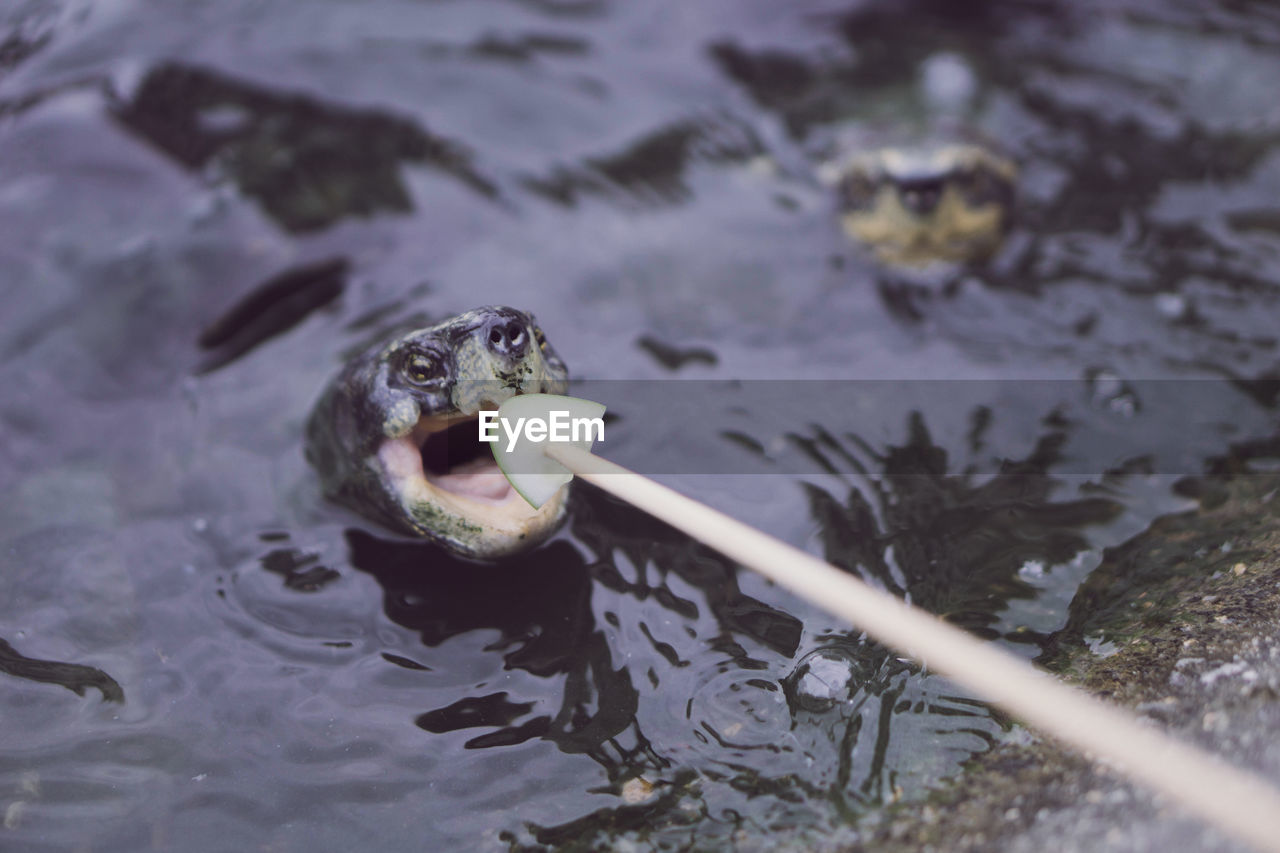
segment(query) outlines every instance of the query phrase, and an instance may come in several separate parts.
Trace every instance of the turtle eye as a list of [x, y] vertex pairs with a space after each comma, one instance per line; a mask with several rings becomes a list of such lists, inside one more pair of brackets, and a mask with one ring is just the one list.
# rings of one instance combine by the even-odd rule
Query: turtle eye
[[408, 353], [402, 365], [402, 372], [410, 383], [421, 386], [430, 384], [442, 378], [445, 372], [444, 367], [440, 359], [430, 354], [419, 351]]
[[876, 190], [876, 185], [868, 176], [860, 172], [856, 172], [846, 176], [839, 184], [839, 200], [841, 207], [847, 210], [865, 209], [871, 206]]
[[970, 204], [984, 204], [1002, 200], [1003, 184], [994, 174], [987, 170], [979, 167], [960, 170], [951, 180], [964, 195]]

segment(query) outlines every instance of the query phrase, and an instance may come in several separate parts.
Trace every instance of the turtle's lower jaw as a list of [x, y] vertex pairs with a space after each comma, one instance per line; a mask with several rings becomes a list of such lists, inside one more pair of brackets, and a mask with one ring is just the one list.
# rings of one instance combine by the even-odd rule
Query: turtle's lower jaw
[[551, 535], [563, 519], [568, 486], [562, 487], [557, 495], [537, 510], [517, 494], [496, 464], [489, 445], [478, 440], [478, 414], [467, 416], [424, 416], [407, 436], [385, 439], [376, 454], [385, 482], [405, 513], [405, 520], [421, 534], [440, 540], [455, 550], [473, 558], [492, 559], [523, 550]]
[[897, 190], [888, 188], [881, 191], [873, 210], [847, 212], [842, 218], [843, 227], [851, 238], [867, 246], [879, 262], [906, 268], [921, 268], [937, 263], [968, 263], [985, 261], [998, 250], [1007, 229], [1007, 211], [996, 204], [973, 206], [964, 204], [953, 190], [945, 189], [929, 209], [922, 213], [912, 208]]

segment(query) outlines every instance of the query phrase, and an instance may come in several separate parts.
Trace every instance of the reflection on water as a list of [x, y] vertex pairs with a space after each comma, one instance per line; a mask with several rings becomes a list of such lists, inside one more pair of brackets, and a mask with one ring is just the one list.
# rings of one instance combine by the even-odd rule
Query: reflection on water
[[[699, 592], [718, 630], [706, 640], [713, 649], [734, 656], [748, 666], [755, 665], [736, 638], [748, 638], [779, 654], [790, 654], [796, 647], [802, 627], [796, 617], [740, 592], [736, 568], [721, 556], [645, 513], [611, 498], [600, 496], [591, 501], [574, 499], [573, 532], [595, 555], [594, 572], [597, 581], [610, 590], [642, 599], [650, 599], [673, 614], [692, 619], [700, 613], [696, 604], [672, 590], [672, 579]], [[623, 564], [635, 572], [631, 578], [622, 573]]]
[[8, 641], [0, 638], [0, 671], [19, 678], [60, 685], [81, 696], [85, 695], [86, 688], [98, 688], [104, 701], [117, 702], [126, 701], [119, 683], [102, 671], [93, 667], [69, 663], [29, 658], [16, 651]]
[[[974, 483], [947, 454], [947, 450], [934, 444], [920, 415], [911, 415], [906, 442], [877, 452], [859, 442], [849, 444], [822, 430], [817, 435], [792, 437], [830, 472], [863, 476], [864, 490], [852, 485], [843, 498], [814, 485], [805, 486], [812, 513], [819, 523], [825, 556], [831, 563], [864, 573], [887, 589], [977, 635], [993, 639], [999, 635], [989, 627], [1012, 599], [1033, 597], [1037, 590], [1018, 575], [1030, 561], [1049, 566], [1063, 564], [1090, 546], [1084, 528], [1113, 520], [1123, 509], [1118, 502], [1098, 497], [1063, 501], [1051, 500], [1059, 482], [1050, 472], [1066, 436], [1058, 432], [1043, 436], [1027, 459], [1006, 461], [996, 476]], [[975, 410], [970, 441], [979, 446], [990, 412]]]
[[[986, 708], [852, 630], [807, 633], [798, 617], [743, 591], [739, 569], [658, 520], [584, 486], [573, 493], [572, 535], [585, 552], [563, 540], [499, 565], [474, 564], [429, 545], [384, 540], [354, 529], [347, 534], [351, 564], [378, 580], [386, 616], [433, 650], [465, 635], [484, 638], [482, 654], [495, 656], [504, 672], [523, 671], [534, 679], [482, 679], [411, 715], [416, 726], [431, 734], [459, 733], [463, 750], [501, 752], [537, 739], [550, 742], [565, 754], [588, 756], [605, 774], [599, 789], [624, 801], [561, 824], [508, 825], [511, 840], [545, 845], [583, 836], [603, 844], [623, 831], [678, 845], [696, 822], [698, 839], [728, 838], [743, 828], [747, 814], [820, 832], [941, 772], [953, 761], [991, 743], [1004, 723]], [[840, 498], [812, 483], [805, 488], [827, 558], [981, 635], [999, 636], [991, 627], [1012, 598], [1031, 598], [1037, 591], [1018, 574], [1026, 563], [1063, 564], [1090, 547], [1085, 528], [1113, 520], [1120, 506], [1102, 498], [1055, 501], [1052, 473], [1063, 436], [1048, 433], [1025, 460], [1008, 461], [999, 475], [975, 482], [931, 440], [919, 415], [910, 418], [904, 442], [877, 453], [861, 442], [846, 443], [825, 431], [793, 438], [823, 470], [847, 478], [848, 492]], [[434, 672], [434, 657], [410, 652], [383, 656], [392, 665], [423, 674]], [[980, 446], [986, 420], [977, 412], [970, 440]], [[646, 786], [643, 802], [627, 802], [631, 784]]]
[[476, 171], [467, 152], [456, 144], [428, 133], [412, 121], [376, 110], [345, 108], [301, 94], [277, 93], [209, 69], [166, 63], [150, 70], [129, 102], [116, 109], [117, 120], [190, 170], [212, 169], [214, 179], [226, 175], [286, 230], [302, 232], [324, 228], [347, 216], [369, 216], [377, 212], [410, 213], [414, 204], [399, 172], [403, 163], [428, 163], [449, 173], [483, 196], [493, 197], [497, 189]]
[[217, 369], [277, 335], [284, 333], [301, 321], [312, 311], [328, 304], [343, 292], [350, 264], [345, 258], [333, 258], [284, 270], [252, 289], [250, 293], [207, 327], [196, 342], [207, 355], [196, 371], [202, 373]]
[[730, 115], [714, 115], [702, 119], [679, 122], [638, 140], [616, 155], [588, 158], [581, 168], [557, 168], [547, 177], [530, 177], [525, 180], [526, 187], [556, 202], [572, 207], [583, 194], [612, 195], [625, 205], [628, 201], [639, 206], [688, 201], [693, 197], [686, 176], [691, 165], [742, 162], [765, 153], [764, 145], [748, 125]]
[[509, 746], [537, 737], [549, 739], [565, 751], [588, 754], [612, 766], [621, 759], [604, 751], [633, 720], [636, 692], [624, 669], [617, 669], [590, 607], [590, 574], [577, 551], [561, 541], [516, 562], [477, 564], [448, 554], [432, 546], [381, 541], [357, 530], [349, 534], [352, 565], [373, 575], [384, 589], [384, 611], [393, 622], [419, 633], [422, 643], [433, 648], [462, 633], [496, 631], [497, 637], [484, 648], [501, 656], [504, 668], [523, 670], [544, 679], [557, 679], [563, 690], [558, 708], [503, 692], [460, 699], [446, 707], [427, 709], [416, 718], [417, 725], [432, 733], [475, 728], [496, 729], [475, 734], [464, 744], [469, 750]]
[[52, 22], [49, 17], [33, 10], [29, 18], [19, 17], [17, 25], [5, 33], [0, 43], [0, 73], [12, 69], [45, 46], [50, 40], [53, 34]]

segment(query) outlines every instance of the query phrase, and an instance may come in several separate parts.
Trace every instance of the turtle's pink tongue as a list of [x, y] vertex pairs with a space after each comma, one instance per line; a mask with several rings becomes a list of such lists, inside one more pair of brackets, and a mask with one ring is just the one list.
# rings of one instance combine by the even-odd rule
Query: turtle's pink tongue
[[483, 458], [471, 461], [453, 468], [446, 474], [429, 476], [429, 481], [439, 488], [456, 494], [499, 501], [506, 499], [512, 490], [505, 476], [492, 460]]

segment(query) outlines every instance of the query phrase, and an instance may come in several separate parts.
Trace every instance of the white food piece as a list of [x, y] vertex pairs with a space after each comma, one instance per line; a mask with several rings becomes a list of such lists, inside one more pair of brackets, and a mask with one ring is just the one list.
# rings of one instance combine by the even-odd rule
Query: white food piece
[[[498, 440], [490, 443], [496, 462], [516, 492], [536, 509], [554, 496], [561, 487], [572, 480], [573, 474], [561, 464], [543, 454], [549, 442], [547, 426], [555, 419], [567, 420], [571, 427], [563, 431], [571, 436], [575, 434], [572, 425], [578, 421], [577, 440], [562, 441], [590, 452], [597, 435], [603, 432], [583, 427], [583, 422], [601, 419], [606, 409], [604, 405], [580, 398], [558, 395], [536, 394], [522, 394], [509, 398], [501, 404], [498, 413]], [[542, 441], [530, 440], [525, 427], [540, 421], [545, 428], [533, 431], [544, 436]]]

